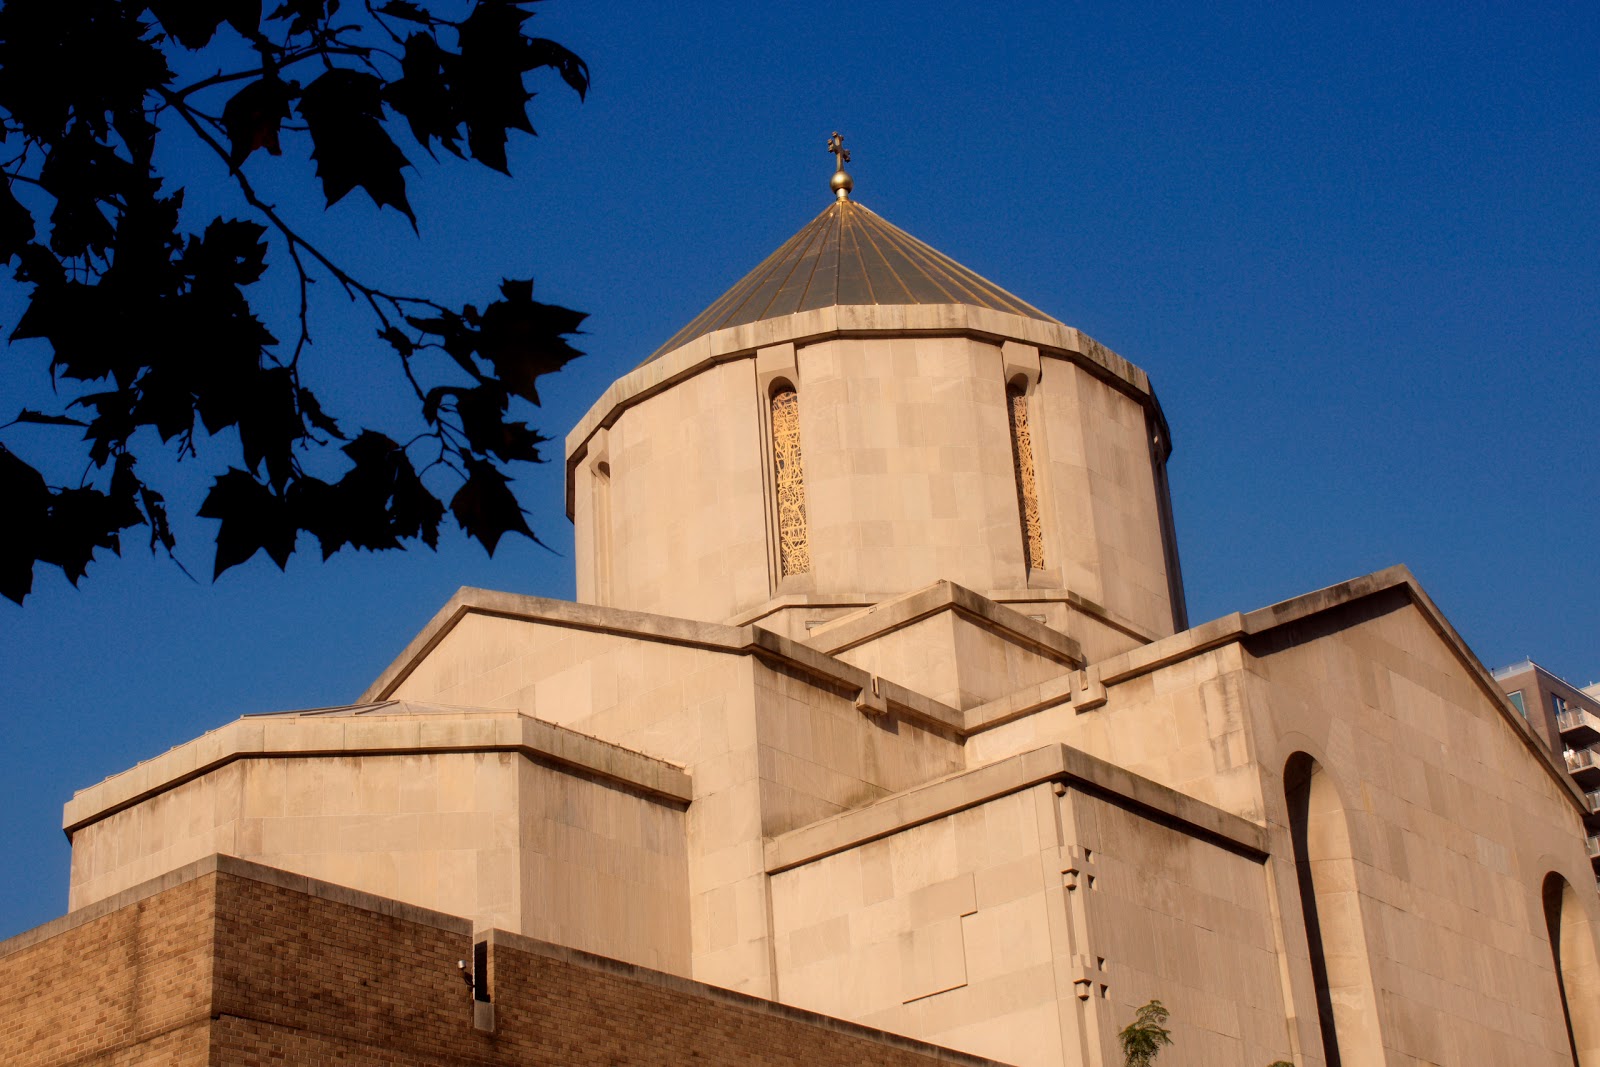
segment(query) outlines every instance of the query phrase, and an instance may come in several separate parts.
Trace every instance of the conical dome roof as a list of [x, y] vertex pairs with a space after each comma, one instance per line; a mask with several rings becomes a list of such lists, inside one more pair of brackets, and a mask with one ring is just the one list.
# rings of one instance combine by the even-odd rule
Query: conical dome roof
[[716, 330], [837, 305], [963, 304], [1007, 312], [1049, 322], [1057, 321], [853, 201], [838, 199], [653, 353], [646, 363]]

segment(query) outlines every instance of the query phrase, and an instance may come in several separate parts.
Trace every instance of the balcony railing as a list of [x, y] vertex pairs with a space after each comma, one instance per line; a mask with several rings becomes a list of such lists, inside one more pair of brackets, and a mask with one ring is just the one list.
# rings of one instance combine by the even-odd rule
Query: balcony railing
[[1588, 855], [1592, 858], [1596, 857], [1600, 857], [1600, 835], [1591, 835], [1586, 838], [1586, 847]]
[[1559, 729], [1564, 731], [1576, 728], [1584, 723], [1585, 712], [1581, 709], [1570, 709], [1556, 714], [1556, 721]]
[[1588, 810], [1592, 813], [1600, 813], [1600, 790], [1592, 790], [1585, 793], [1585, 800]]
[[1594, 750], [1589, 748], [1566, 750], [1564, 754], [1567, 767], [1570, 773], [1600, 767], [1600, 760]]
[[1569, 744], [1578, 745], [1590, 745], [1600, 740], [1600, 716], [1587, 709], [1569, 706], [1555, 715], [1558, 730], [1566, 739]]

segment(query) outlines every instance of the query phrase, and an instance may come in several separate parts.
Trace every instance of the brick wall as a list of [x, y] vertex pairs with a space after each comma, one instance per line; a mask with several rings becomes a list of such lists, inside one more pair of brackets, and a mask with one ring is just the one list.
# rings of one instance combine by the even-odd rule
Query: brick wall
[[491, 933], [490, 976], [499, 1039], [518, 1050], [517, 1063], [597, 1065], [680, 1063], [798, 1067], [844, 1064], [866, 1067], [923, 1067], [936, 1063], [991, 1064], [995, 1061], [960, 1054], [843, 1021], [497, 931]]
[[512, 1064], [612, 1065], [658, 1063], [790, 1065], [855, 1064], [890, 1067], [987, 1061], [614, 961], [496, 931], [488, 933], [495, 1028], [476, 1029], [471, 998], [455, 963], [472, 959], [473, 934], [465, 921], [221, 856], [211, 858], [0, 944], [0, 1063], [22, 1067], [66, 1065], [311, 1065]]
[[203, 879], [189, 879], [137, 900], [135, 890], [0, 944], [0, 1062], [15, 1067], [62, 1064], [205, 1063], [210, 1017], [211, 934], [214, 909], [213, 885]]

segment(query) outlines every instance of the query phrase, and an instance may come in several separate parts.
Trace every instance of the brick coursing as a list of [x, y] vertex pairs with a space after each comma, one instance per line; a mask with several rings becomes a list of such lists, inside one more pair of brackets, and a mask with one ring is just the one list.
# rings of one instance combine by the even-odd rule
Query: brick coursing
[[455, 964], [472, 958], [472, 938], [458, 921], [440, 922], [302, 891], [271, 872], [255, 878], [245, 863], [228, 861], [144, 898], [45, 936], [0, 944], [0, 1062], [10, 1067], [264, 1065], [279, 1067], [414, 1065], [623, 1065], [677, 1063], [803, 1067], [838, 1064], [897, 1067], [986, 1062], [610, 961], [502, 935], [494, 937], [490, 965], [497, 1025], [492, 1033], [474, 1028], [471, 996]]
[[[214, 914], [213, 886], [197, 879], [63, 932], [30, 947], [0, 957], [0, 1062], [17, 1067], [39, 1064], [125, 1064], [167, 1062], [204, 1062], [210, 1015], [211, 938]], [[200, 1059], [182, 1059], [198, 1052]]]

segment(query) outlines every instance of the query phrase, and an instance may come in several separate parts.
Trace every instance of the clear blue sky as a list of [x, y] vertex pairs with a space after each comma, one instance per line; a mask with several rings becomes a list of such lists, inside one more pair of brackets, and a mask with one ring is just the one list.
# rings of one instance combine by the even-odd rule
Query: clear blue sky
[[[1600, 11], [1593, 3], [1372, 5], [791, 3], [613, 4], [551, 0], [537, 25], [590, 61], [594, 90], [581, 106], [552, 80], [535, 104], [540, 138], [514, 146], [512, 181], [453, 165], [420, 170], [411, 189], [423, 233], [354, 194], [328, 214], [295, 187], [304, 169], [252, 159], [262, 185], [374, 278], [400, 290], [431, 288], [461, 302], [488, 293], [501, 276], [537, 276], [537, 297], [591, 311], [585, 358], [548, 384], [536, 422], [555, 438], [551, 462], [517, 481], [533, 525], [555, 551], [507, 541], [493, 560], [455, 534], [436, 552], [295, 558], [285, 576], [263, 559], [198, 585], [136, 545], [94, 564], [78, 592], [49, 569], [24, 609], [0, 601], [1, 938], [64, 912], [69, 861], [59, 813], [70, 793], [244, 713], [351, 701], [460, 584], [571, 598], [571, 529], [561, 510], [560, 438], [599, 393], [827, 204], [828, 132], [845, 131], [859, 202], [1134, 361], [1153, 377], [1176, 438], [1170, 473], [1192, 619], [1199, 623], [1404, 561], [1490, 667], [1530, 656], [1579, 685], [1600, 676], [1600, 467], [1594, 442], [1600, 392]], [[323, 285], [326, 315], [309, 371], [330, 398], [377, 407], [398, 396], [370, 328]], [[4, 374], [6, 407], [36, 395], [43, 358], [14, 347]], [[209, 574], [212, 522], [188, 519], [181, 554], [196, 575]], [[174, 154], [196, 209], [221, 173], [204, 156]], [[206, 485], [193, 462], [173, 469], [169, 497], [191, 513]], [[0, 299], [6, 330], [15, 318], [15, 296]]]

